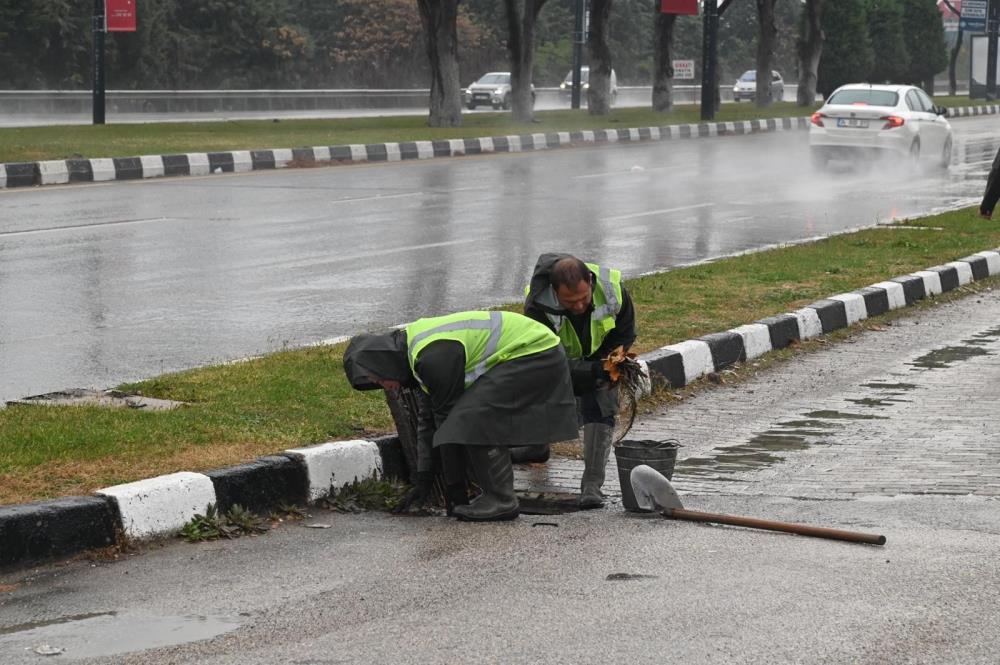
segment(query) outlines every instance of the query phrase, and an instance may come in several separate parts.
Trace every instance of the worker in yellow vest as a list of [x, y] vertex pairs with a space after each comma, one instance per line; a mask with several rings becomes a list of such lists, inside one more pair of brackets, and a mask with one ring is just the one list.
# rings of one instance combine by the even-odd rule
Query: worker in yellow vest
[[583, 434], [584, 471], [581, 483], [580, 508], [585, 509], [600, 508], [604, 503], [601, 489], [605, 479], [605, 470], [609, 457], [618, 405], [617, 390], [604, 370], [602, 361], [614, 349], [621, 345], [627, 351], [635, 341], [636, 335], [634, 308], [630, 296], [623, 287], [620, 271], [589, 263], [567, 254], [548, 253], [540, 256], [527, 289], [524, 310], [526, 315], [546, 325], [557, 334], [567, 354], [574, 388], [579, 400]]
[[[358, 335], [351, 340], [344, 354], [344, 370], [352, 386], [358, 390], [419, 388], [418, 480], [410, 499], [429, 496], [433, 475], [432, 447], [440, 449], [447, 492], [455, 516], [465, 521], [491, 521], [517, 518], [520, 509], [513, 488], [513, 474], [508, 447], [515, 444], [542, 445], [576, 437], [576, 408], [566, 357], [558, 337], [543, 325], [517, 313], [473, 311], [420, 320], [388, 333]], [[465, 506], [465, 468], [461, 465], [462, 449], [483, 493]]]

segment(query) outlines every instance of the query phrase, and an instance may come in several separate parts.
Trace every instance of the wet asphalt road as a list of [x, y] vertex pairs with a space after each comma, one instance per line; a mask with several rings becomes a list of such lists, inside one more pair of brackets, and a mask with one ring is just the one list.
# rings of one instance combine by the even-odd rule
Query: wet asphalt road
[[[505, 524], [469, 525], [442, 518], [342, 515], [316, 510], [306, 523], [288, 523], [261, 537], [193, 545], [177, 542], [151, 547], [117, 562], [77, 562], [0, 575], [0, 663], [29, 665], [46, 659], [32, 651], [45, 645], [65, 651], [52, 662], [220, 665], [370, 663], [788, 663], [995, 664], [1000, 574], [996, 553], [1000, 543], [1000, 454], [994, 424], [1000, 393], [1000, 290], [911, 314], [856, 338], [793, 358], [737, 385], [714, 387], [637, 423], [636, 435], [680, 438], [684, 445], [675, 477], [686, 507], [886, 534], [888, 543], [880, 548], [750, 530], [667, 521], [655, 515], [626, 515], [615, 502], [604, 511], [522, 518]], [[763, 432], [784, 427], [785, 443], [746, 449]], [[787, 429], [806, 412], [813, 422]]]
[[908, 176], [879, 165], [858, 173], [845, 166], [825, 175], [809, 171], [806, 132], [386, 164], [0, 191], [0, 400], [73, 387], [109, 387], [119, 382], [402, 323], [414, 318], [517, 299], [539, 253], [562, 249], [618, 266], [629, 276], [719, 256], [977, 202], [997, 142], [995, 118], [956, 120], [956, 158], [948, 172]]

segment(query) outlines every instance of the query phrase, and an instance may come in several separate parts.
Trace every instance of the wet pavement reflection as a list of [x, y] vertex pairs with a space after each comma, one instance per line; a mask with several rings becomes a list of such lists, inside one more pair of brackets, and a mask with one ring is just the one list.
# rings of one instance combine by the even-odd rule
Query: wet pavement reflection
[[60, 660], [71, 660], [109, 656], [168, 646], [180, 645], [211, 638], [238, 628], [242, 622], [230, 617], [208, 616], [143, 616], [109, 611], [61, 617], [0, 629], [0, 654], [26, 651], [42, 655], [58, 656]]
[[538, 254], [561, 249], [616, 266], [629, 276], [913, 215], [977, 203], [987, 167], [998, 144], [993, 119], [956, 120], [955, 159], [948, 173], [835, 172], [820, 174], [809, 171], [805, 132], [443, 160], [49, 188], [0, 192], [0, 401], [75, 387], [109, 388], [120, 382], [395, 325], [424, 316], [518, 300]]

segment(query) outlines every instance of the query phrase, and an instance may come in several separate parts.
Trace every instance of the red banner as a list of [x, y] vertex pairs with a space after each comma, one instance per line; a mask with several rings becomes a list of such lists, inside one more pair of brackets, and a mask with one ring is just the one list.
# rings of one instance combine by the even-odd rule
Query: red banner
[[698, 15], [698, 0], [661, 0], [661, 13], [685, 15]]
[[136, 31], [136, 0], [105, 0], [106, 18], [106, 28], [108, 32], [132, 32]]

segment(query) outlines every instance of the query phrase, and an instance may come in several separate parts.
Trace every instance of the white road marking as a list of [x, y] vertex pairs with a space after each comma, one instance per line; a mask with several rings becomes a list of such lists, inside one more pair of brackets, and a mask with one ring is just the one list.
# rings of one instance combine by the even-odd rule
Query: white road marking
[[87, 224], [77, 224], [58, 227], [49, 227], [47, 228], [4, 232], [0, 230], [0, 236], [6, 237], [13, 236], [77, 230], [98, 227], [107, 227], [123, 225], [140, 224], [152, 223], [166, 221], [175, 218], [161, 217], [156, 218], [131, 220], [124, 220], [112, 222], [99, 222]]
[[606, 218], [602, 221], [618, 221], [640, 217], [657, 215], [702, 208], [713, 207], [715, 203], [706, 203], [704, 204], [698, 204], [673, 208], [655, 210]]

